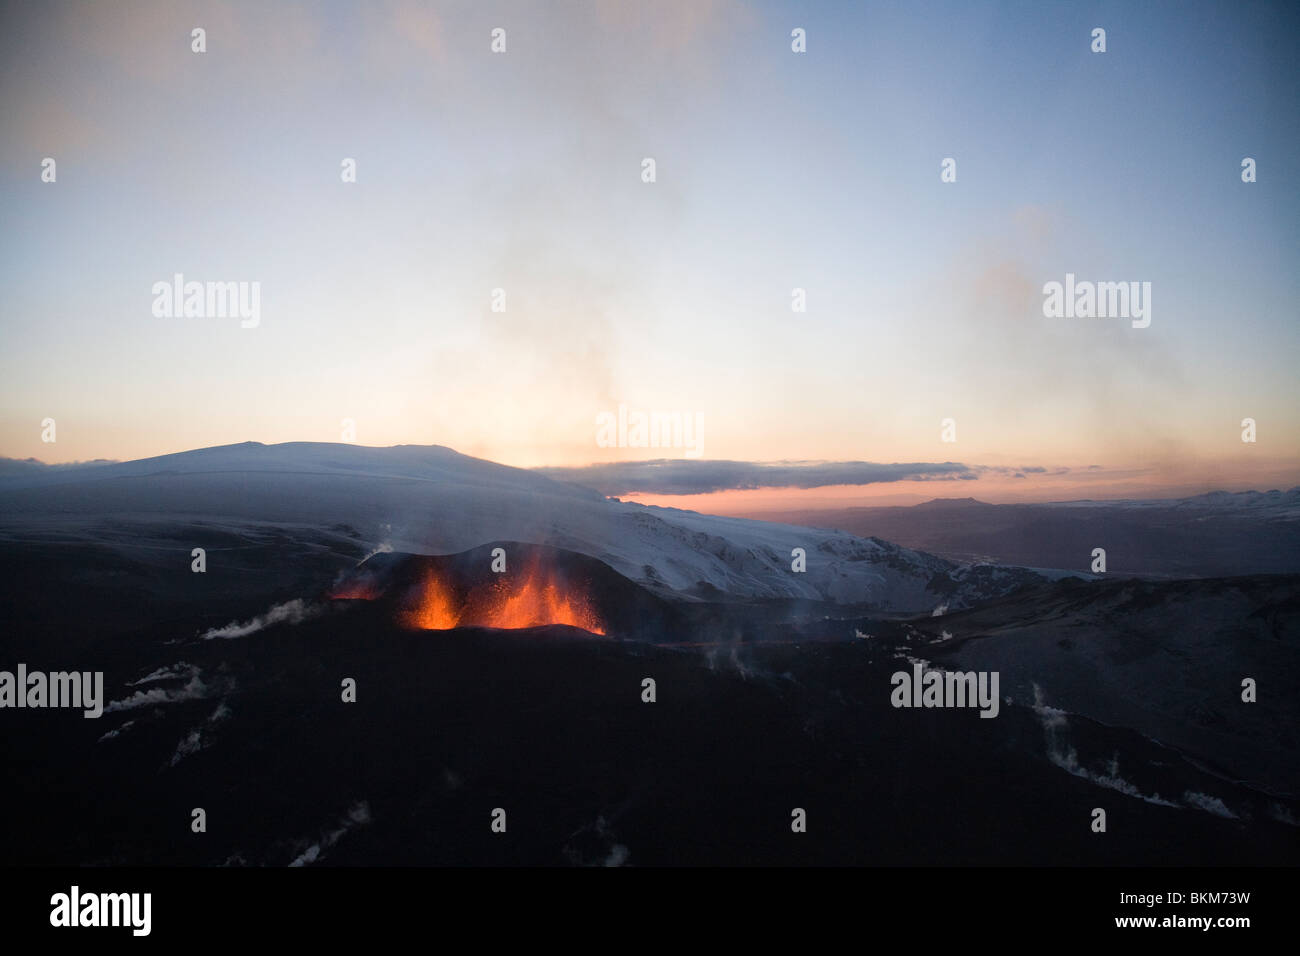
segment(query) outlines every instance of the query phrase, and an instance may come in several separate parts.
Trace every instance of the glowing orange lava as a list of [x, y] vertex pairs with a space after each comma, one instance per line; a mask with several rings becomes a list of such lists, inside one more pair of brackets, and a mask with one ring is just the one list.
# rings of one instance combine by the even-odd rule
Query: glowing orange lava
[[606, 634], [604, 625], [585, 594], [573, 588], [567, 588], [536, 566], [520, 575], [507, 574], [500, 580], [474, 587], [459, 607], [453, 590], [431, 570], [427, 576], [417, 607], [407, 618], [409, 625], [423, 629], [449, 629], [457, 627], [474, 626], [509, 629], [561, 624], [577, 627], [602, 635]]
[[461, 615], [461, 609], [457, 607], [454, 595], [433, 572], [428, 571], [418, 606], [410, 616], [408, 621], [412, 626], [423, 629], [451, 629], [458, 625]]
[[342, 600], [374, 600], [380, 596], [380, 589], [373, 582], [365, 581], [358, 582], [345, 582], [328, 595], [331, 599]]

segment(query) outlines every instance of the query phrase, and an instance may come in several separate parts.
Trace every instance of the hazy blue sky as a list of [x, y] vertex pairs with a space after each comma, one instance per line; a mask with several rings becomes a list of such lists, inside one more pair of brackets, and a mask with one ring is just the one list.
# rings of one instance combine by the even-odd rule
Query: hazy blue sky
[[[361, 444], [438, 443], [515, 465], [568, 465], [679, 453], [596, 445], [595, 416], [618, 407], [699, 414], [704, 458], [901, 461], [1100, 470], [1153, 486], [1299, 483], [1300, 99], [1297, 4], [743, 3], [685, 0], [665, 3], [39, 4], [6, 7], [0, 26], [0, 283], [0, 455], [58, 460], [135, 457], [233, 441], [337, 440], [348, 417]], [[1044, 318], [1042, 286], [1070, 271], [1081, 279], [1151, 282], [1151, 320]], [[187, 279], [260, 282], [259, 327], [231, 318], [156, 318], [151, 285], [180, 271]], [[1258, 443], [1240, 442], [1240, 419], [1258, 420]], [[340, 182], [342, 158], [357, 159], [358, 182]], [[191, 28], [207, 30], [207, 53], [191, 53]], [[791, 312], [791, 288], [807, 289], [807, 313]], [[507, 53], [489, 51], [493, 27], [507, 30]], [[1106, 28], [1107, 53], [1090, 52], [1092, 28]], [[641, 182], [641, 158], [657, 160], [657, 183]], [[807, 29], [807, 53], [791, 52], [792, 28]], [[956, 158], [957, 182], [939, 182], [943, 158]], [[940, 443], [940, 421], [956, 420], [957, 443]], [[40, 181], [42, 158], [57, 160], [57, 183]], [[57, 444], [41, 443], [43, 418], [57, 420]], [[1240, 161], [1257, 160], [1258, 182], [1242, 183]], [[494, 287], [506, 289], [506, 313], [489, 310]]]

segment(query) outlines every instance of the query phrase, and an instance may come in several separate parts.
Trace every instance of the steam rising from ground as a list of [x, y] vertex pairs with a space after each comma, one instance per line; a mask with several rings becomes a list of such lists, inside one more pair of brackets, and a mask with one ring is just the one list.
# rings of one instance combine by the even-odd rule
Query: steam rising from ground
[[173, 665], [156, 669], [149, 674], [135, 681], [127, 682], [127, 686], [137, 686], [162, 680], [186, 678], [191, 678], [199, 673], [199, 669], [184, 661], [180, 661]]
[[[193, 729], [178, 744], [168, 766], [174, 767], [184, 758], [200, 751], [211, 744], [210, 730], [215, 726], [228, 718], [231, 712], [223, 700], [208, 718], [204, 725]], [[205, 738], [204, 730], [209, 732]]]
[[1182, 793], [1182, 803], [1164, 799], [1157, 793], [1147, 796], [1138, 787], [1119, 775], [1117, 753], [1109, 762], [1104, 773], [1090, 770], [1079, 763], [1076, 751], [1065, 742], [1065, 734], [1068, 724], [1066, 712], [1046, 705], [1042, 689], [1034, 683], [1034, 712], [1038, 715], [1047, 739], [1047, 754], [1051, 762], [1075, 776], [1085, 779], [1095, 784], [1156, 805], [1199, 810], [1226, 819], [1239, 819], [1239, 815], [1235, 813], [1218, 797], [1190, 790]]
[[205, 640], [217, 638], [230, 639], [243, 637], [261, 630], [269, 626], [282, 623], [297, 624], [321, 613], [322, 607], [300, 599], [295, 599], [272, 607], [265, 613], [243, 623], [233, 622], [222, 627], [210, 629], [202, 634], [201, 638]]
[[350, 808], [338, 827], [325, 833], [320, 839], [310, 845], [287, 865], [292, 868], [301, 867], [322, 859], [326, 850], [334, 846], [349, 832], [356, 827], [369, 824], [372, 819], [368, 802], [363, 800], [355, 804]]
[[1041, 688], [1034, 683], [1034, 711], [1039, 717], [1047, 737], [1047, 754], [1052, 763], [1075, 776], [1088, 780], [1095, 784], [1156, 805], [1175, 807], [1180, 805], [1164, 799], [1157, 794], [1146, 796], [1133, 784], [1119, 776], [1118, 754], [1109, 762], [1105, 773], [1097, 773], [1079, 764], [1076, 750], [1066, 744], [1065, 739], [1068, 722], [1065, 712], [1047, 705]]
[[392, 545], [386, 541], [377, 546], [365, 555], [357, 562], [356, 566], [359, 567], [371, 558], [378, 554], [385, 553], [391, 553], [393, 549]]
[[209, 688], [196, 673], [183, 687], [174, 689], [154, 688], [147, 691], [138, 691], [124, 699], [110, 702], [104, 709], [105, 714], [134, 709], [147, 706], [164, 704], [193, 699], [201, 699], [208, 696]]

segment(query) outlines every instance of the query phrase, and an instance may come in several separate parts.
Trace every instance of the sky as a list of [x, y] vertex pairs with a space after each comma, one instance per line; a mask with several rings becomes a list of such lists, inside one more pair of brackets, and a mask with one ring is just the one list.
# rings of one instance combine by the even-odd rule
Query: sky
[[[739, 3], [723, 0], [533, 3], [128, 3], [6, 5], [0, 24], [0, 456], [56, 462], [136, 458], [241, 441], [353, 441], [362, 445], [439, 444], [510, 465], [563, 469], [668, 458], [680, 479], [667, 490], [646, 468], [620, 475], [621, 496], [654, 502], [787, 505], [955, 496], [1010, 500], [1174, 494], [1300, 485], [1300, 314], [1300, 75], [1294, 59], [1300, 12], [1292, 3]], [[1043, 286], [1077, 280], [1150, 283], [1150, 320], [1045, 316]], [[260, 308], [254, 327], [234, 316], [157, 315], [155, 284], [188, 281], [258, 283]], [[719, 462], [835, 469], [839, 463], [912, 464], [913, 470], [858, 470], [846, 485], [785, 477], [776, 489], [753, 486], [756, 471], [718, 489]], [[610, 420], [672, 415], [695, 426], [688, 441], [646, 448]], [[1242, 182], [1242, 158], [1256, 160], [1256, 182]], [[1106, 52], [1091, 52], [1095, 27], [1106, 29]], [[1255, 419], [1256, 441], [1242, 442], [1242, 419]], [[206, 52], [192, 52], [193, 28], [205, 30]], [[43, 159], [56, 160], [56, 181], [42, 182]], [[356, 182], [342, 182], [343, 160], [356, 160]], [[956, 181], [940, 180], [944, 159], [955, 159]], [[791, 50], [794, 29], [805, 30], [806, 53]]]

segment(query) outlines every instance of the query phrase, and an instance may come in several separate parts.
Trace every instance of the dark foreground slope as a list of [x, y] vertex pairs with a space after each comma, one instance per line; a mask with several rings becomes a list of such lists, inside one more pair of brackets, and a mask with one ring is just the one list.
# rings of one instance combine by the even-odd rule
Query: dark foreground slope
[[[1300, 575], [1282, 575], [1164, 582], [1134, 580], [1064, 581], [1032, 587], [978, 609], [916, 622], [918, 631], [937, 641], [922, 654], [947, 668], [1001, 670], [1003, 693], [1133, 730], [1185, 753], [1222, 777], [1278, 794], [1300, 795]], [[1254, 681], [1254, 703], [1243, 702], [1243, 680]]]
[[[671, 648], [602, 638], [571, 629], [423, 632], [400, 629], [376, 603], [350, 601], [296, 625], [275, 625], [243, 638], [101, 646], [89, 652], [109, 669], [110, 697], [126, 704], [96, 721], [56, 710], [10, 712], [4, 743], [8, 782], [0, 802], [5, 862], [115, 864], [539, 864], [1286, 863], [1295, 861], [1297, 828], [1279, 821], [1296, 807], [1223, 782], [1133, 732], [1076, 719], [1073, 730], [1090, 752], [1122, 752], [1125, 765], [1158, 766], [1164, 792], [1178, 803], [1165, 806], [1070, 772], [1054, 759], [1043, 714], [1020, 702], [985, 720], [972, 710], [894, 710], [889, 703], [889, 674], [905, 664], [887, 650], [889, 622], [871, 640]], [[1209, 812], [1182, 796], [1203, 791], [1224, 799], [1236, 817]], [[1108, 833], [1090, 832], [1091, 810], [1108, 809]], [[790, 831], [792, 809], [807, 810], [808, 833]], [[191, 810], [206, 810], [207, 833], [191, 833]], [[506, 810], [507, 833], [490, 831], [493, 809]], [[357, 702], [341, 702], [342, 679], [356, 680]], [[641, 701], [646, 677], [656, 680], [657, 702]]]
[[[0, 548], [0, 666], [104, 671], [109, 711], [95, 721], [69, 711], [5, 710], [0, 745], [0, 863], [309, 865], [407, 863], [669, 864], [772, 863], [1287, 864], [1298, 858], [1295, 744], [1297, 578], [1178, 582], [1066, 582], [1029, 588], [966, 613], [892, 621], [808, 601], [668, 600], [585, 556], [542, 549], [550, 566], [582, 574], [627, 642], [571, 629], [415, 631], [402, 627], [388, 601], [324, 599], [367, 552], [350, 527], [141, 525], [124, 521], [93, 537], [54, 526]], [[890, 676], [918, 659], [1003, 673], [999, 716], [982, 720], [975, 710], [893, 709]], [[442, 559], [373, 555], [366, 568], [465, 565], [466, 580], [483, 574], [489, 547]], [[198, 530], [209, 547], [209, 571], [189, 573], [189, 548]], [[1260, 703], [1237, 704], [1241, 675], [1259, 675]], [[807, 811], [808, 832], [790, 832], [792, 809]], [[1107, 833], [1089, 829], [1096, 807], [1108, 811]], [[207, 811], [207, 833], [191, 832], [193, 809]], [[493, 809], [506, 810], [507, 833], [490, 831]], [[357, 702], [341, 701], [343, 679], [356, 680]], [[656, 703], [642, 702], [644, 679], [656, 680]]]

